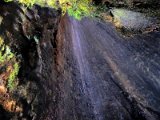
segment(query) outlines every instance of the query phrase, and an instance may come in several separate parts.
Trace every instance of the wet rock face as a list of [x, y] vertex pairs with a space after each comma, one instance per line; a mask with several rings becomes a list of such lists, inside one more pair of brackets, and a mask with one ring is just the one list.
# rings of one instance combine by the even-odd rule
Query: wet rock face
[[13, 52], [17, 54], [17, 55], [21, 60], [21, 66], [19, 76], [19, 83], [16, 89], [11, 93], [12, 99], [16, 101], [23, 109], [23, 111], [18, 113], [10, 113], [6, 111], [0, 106], [0, 110], [3, 115], [0, 115], [0, 119], [4, 119], [6, 120], [11, 119], [15, 120], [20, 119], [25, 119], [29, 120], [34, 119], [39, 119], [43, 116], [44, 117], [46, 113], [47, 107], [52, 103], [53, 108], [54, 106], [53, 101], [55, 101], [56, 91], [57, 88], [55, 83], [56, 81], [56, 70], [55, 72], [56, 67], [55, 60], [54, 62], [56, 51], [55, 47], [56, 45], [56, 41], [57, 28], [59, 20], [60, 12], [53, 9], [47, 8], [42, 8], [38, 6], [35, 6], [24, 11], [23, 7], [15, 3], [11, 2], [11, 3], [4, 4], [0, 3], [0, 33], [4, 38], [5, 43], [10, 46]]
[[[23, 109], [23, 111], [19, 113], [10, 113], [4, 110], [2, 106], [0, 106], [0, 119], [8, 120], [11, 119], [15, 120], [19, 119], [28, 120], [104, 120], [109, 119], [136, 120], [159, 120], [160, 116], [159, 112], [160, 110], [159, 103], [159, 81], [156, 88], [156, 83], [159, 79], [159, 74], [156, 72], [159, 71], [159, 48], [159, 32], [155, 36], [137, 37], [135, 40], [131, 39], [128, 43], [120, 37], [110, 23], [105, 24], [87, 19], [82, 21], [78, 21], [65, 17], [60, 20], [60, 12], [52, 9], [35, 6], [31, 9], [27, 9], [27, 11], [23, 11], [24, 8], [14, 3], [9, 3], [8, 5], [0, 4], [0, 34], [4, 36], [6, 43], [11, 46], [12, 49], [22, 61], [19, 76], [20, 81], [18, 87], [14, 90], [12, 95], [13, 97]], [[154, 72], [149, 72], [149, 66], [151, 69], [153, 64]], [[140, 14], [138, 19], [146, 20]], [[136, 13], [134, 18], [138, 17]], [[124, 19], [124, 15], [120, 18]], [[152, 81], [148, 78], [151, 77]]]

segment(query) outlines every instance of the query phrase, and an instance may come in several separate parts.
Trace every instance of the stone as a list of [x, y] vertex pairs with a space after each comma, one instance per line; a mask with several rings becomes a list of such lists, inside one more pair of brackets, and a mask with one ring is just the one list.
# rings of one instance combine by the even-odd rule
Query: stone
[[155, 25], [156, 23], [156, 19], [149, 17], [145, 16], [145, 14], [137, 12], [132, 11], [125, 9], [120, 9], [114, 8], [116, 9], [112, 9], [111, 12], [113, 14], [114, 18], [114, 22], [116, 22], [120, 24], [119, 28], [120, 27], [124, 27], [128, 29], [141, 30], [143, 30], [149, 27], [151, 27]]

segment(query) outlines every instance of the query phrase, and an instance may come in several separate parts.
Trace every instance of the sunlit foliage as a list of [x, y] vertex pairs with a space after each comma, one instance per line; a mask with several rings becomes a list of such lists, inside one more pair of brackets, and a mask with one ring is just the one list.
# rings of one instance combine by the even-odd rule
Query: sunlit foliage
[[16, 63], [14, 63], [13, 67], [9, 76], [8, 81], [8, 86], [7, 87], [11, 90], [13, 90], [15, 87], [16, 86], [15, 81], [17, 77], [19, 70], [19, 65], [16, 61]]
[[56, 9], [61, 8], [62, 12], [62, 15], [64, 15], [67, 11], [69, 15], [75, 17], [76, 19], [80, 19], [84, 16], [91, 16], [94, 9], [93, 5], [92, 4], [92, 0], [5, 0], [6, 2], [13, 1], [18, 1], [20, 3], [25, 4], [27, 7], [34, 6], [32, 5], [37, 4], [41, 6], [48, 6]]
[[13, 90], [16, 86], [16, 81], [19, 70], [19, 64], [14, 53], [12, 53], [9, 47], [10, 46], [8, 46], [4, 44], [4, 41], [2, 37], [0, 37], [0, 74], [1, 72], [0, 77], [0, 82], [4, 83], [3, 86], [8, 88], [9, 90]]

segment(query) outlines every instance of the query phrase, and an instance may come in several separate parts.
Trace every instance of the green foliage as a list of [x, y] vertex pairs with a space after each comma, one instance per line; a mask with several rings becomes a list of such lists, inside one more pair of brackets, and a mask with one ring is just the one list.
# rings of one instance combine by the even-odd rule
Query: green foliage
[[14, 55], [13, 54], [10, 50], [8, 46], [3, 46], [0, 52], [0, 63], [2, 63], [2, 62], [10, 60], [12, 58], [13, 58]]
[[12, 53], [9, 47], [10, 46], [5, 45], [2, 37], [0, 37], [0, 68], [5, 66], [6, 67], [6, 71], [4, 71], [5, 78], [7, 79], [7, 88], [8, 86], [9, 90], [13, 90], [16, 86], [16, 81], [19, 70], [19, 64], [16, 60], [16, 55], [15, 57], [14, 53]]
[[[94, 8], [92, 4], [91, 5], [92, 1], [93, 0], [14, 0], [17, 1], [20, 3], [24, 4], [28, 7], [30, 7], [34, 5], [35, 4], [37, 4], [41, 6], [48, 6], [56, 9], [61, 8], [62, 11], [62, 15], [64, 15], [67, 11], [69, 15], [74, 17], [79, 20], [83, 17], [86, 16], [91, 16], [93, 12]], [[6, 2], [11, 1], [15, 1], [13, 0], [5, 0]]]
[[17, 77], [19, 70], [19, 64], [17, 62], [13, 65], [13, 69], [10, 74], [8, 80], [8, 85], [7, 85], [10, 90], [13, 90], [15, 87], [16, 86], [15, 81]]
[[84, 16], [91, 16], [92, 13], [94, 9], [93, 7], [88, 0], [80, 0], [75, 3], [68, 9], [68, 13], [69, 15], [74, 17], [79, 20]]
[[0, 36], [0, 63], [2, 63], [6, 61], [8, 61], [12, 58], [13, 58], [14, 55], [13, 54], [9, 48], [9, 47], [4, 45], [3, 40]]

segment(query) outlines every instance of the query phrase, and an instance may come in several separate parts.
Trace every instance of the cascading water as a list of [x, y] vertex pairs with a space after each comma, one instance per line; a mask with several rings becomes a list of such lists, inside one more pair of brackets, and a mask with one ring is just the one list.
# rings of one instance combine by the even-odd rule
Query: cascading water
[[85, 36], [84, 31], [80, 31], [82, 30], [80, 24], [80, 22], [75, 20], [71, 18], [70, 17], [71, 25], [71, 31], [73, 47], [74, 51], [74, 55], [75, 55], [77, 59], [80, 72], [80, 75], [83, 86], [83, 90], [86, 96], [90, 99], [92, 107], [93, 107], [93, 112], [95, 116], [96, 120], [102, 120], [104, 119], [104, 115], [103, 117], [101, 109], [102, 107], [102, 101], [101, 94], [98, 94], [99, 91], [97, 87], [94, 82], [99, 79], [97, 78], [96, 78], [95, 74], [90, 67], [88, 62], [89, 62], [86, 57], [87, 57], [88, 52], [85, 45], [86, 43], [83, 41], [86, 39]]

